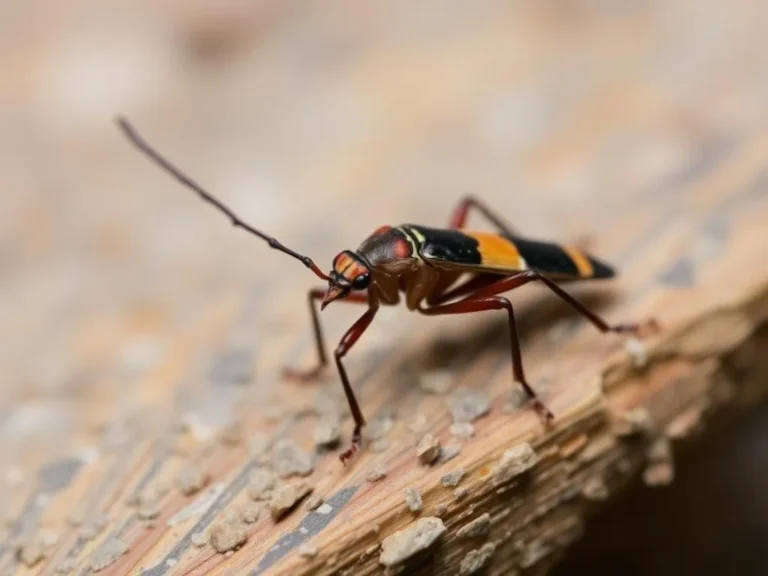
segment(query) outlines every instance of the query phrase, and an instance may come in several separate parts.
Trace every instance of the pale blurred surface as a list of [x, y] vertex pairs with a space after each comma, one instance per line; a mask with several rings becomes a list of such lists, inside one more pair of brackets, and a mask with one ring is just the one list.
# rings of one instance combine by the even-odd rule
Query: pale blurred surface
[[[558, 241], [592, 234], [597, 251], [612, 259], [632, 256], [641, 230], [666, 239], [671, 263], [684, 248], [709, 198], [684, 184], [765, 128], [768, 74], [764, 35], [768, 6], [763, 2], [585, 0], [564, 2], [394, 2], [238, 0], [141, 1], [30, 0], [0, 3], [0, 439], [0, 468], [8, 472], [6, 497], [19, 504], [26, 493], [18, 487], [46, 462], [94, 447], [109, 431], [138, 419], [146, 427], [162, 426], [208, 396], [184, 397], [173, 410], [174, 388], [157, 389], [156, 382], [199, 381], [219, 348], [234, 344], [253, 349], [255, 380], [263, 389], [276, 386], [280, 357], [311, 358], [304, 295], [313, 278], [302, 268], [227, 223], [134, 152], [114, 129], [114, 116], [126, 113], [149, 140], [253, 223], [327, 268], [338, 250], [353, 249], [379, 224], [411, 222], [442, 226], [459, 198], [469, 191], [485, 199], [525, 233]], [[370, 334], [373, 344], [395, 335], [400, 315], [391, 314]], [[332, 341], [356, 313], [340, 311], [329, 323]], [[251, 311], [235, 322], [233, 309]], [[175, 353], [187, 361], [167, 364]]]

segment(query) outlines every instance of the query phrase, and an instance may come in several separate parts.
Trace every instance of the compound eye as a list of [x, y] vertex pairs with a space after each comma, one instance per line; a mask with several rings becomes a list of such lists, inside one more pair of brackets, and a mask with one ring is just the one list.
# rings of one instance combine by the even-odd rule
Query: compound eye
[[352, 282], [352, 287], [356, 290], [360, 290], [364, 289], [369, 285], [370, 281], [370, 275], [371, 274], [367, 273], [356, 276]]

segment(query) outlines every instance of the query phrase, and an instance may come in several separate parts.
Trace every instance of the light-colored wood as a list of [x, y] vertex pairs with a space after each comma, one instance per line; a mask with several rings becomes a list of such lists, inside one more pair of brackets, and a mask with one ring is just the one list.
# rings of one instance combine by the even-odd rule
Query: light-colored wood
[[[0, 20], [2, 66], [5, 101], [0, 112], [4, 209], [0, 215], [0, 317], [2, 510], [6, 511], [0, 570], [17, 574], [85, 573], [111, 540], [125, 543], [102, 572], [113, 574], [381, 574], [379, 543], [420, 517], [441, 515], [448, 530], [420, 571], [454, 574], [469, 551], [491, 540], [496, 546], [490, 573], [544, 572], [581, 532], [585, 516], [637, 478], [660, 484], [674, 473], [663, 447], [687, 441], [717, 412], [761, 399], [766, 384], [757, 376], [768, 313], [768, 183], [768, 130], [763, 119], [767, 76], [760, 49], [759, 2], [712, 6], [691, 26], [694, 2], [508, 6], [493, 2], [414, 7], [410, 4], [336, 2], [284, 7], [284, 3], [166, 3], [111, 3], [107, 10], [82, 0], [60, 9], [28, 1]], [[502, 317], [425, 318], [385, 307], [348, 357], [348, 369], [371, 427], [382, 429], [387, 446], [367, 439], [363, 453], [345, 469], [336, 451], [319, 453], [306, 480], [330, 505], [310, 514], [303, 503], [278, 523], [265, 511], [247, 530], [247, 542], [229, 556], [190, 540], [244, 507], [250, 473], [275, 466], [273, 445], [286, 438], [310, 453], [319, 411], [344, 402], [333, 370], [318, 384], [283, 383], [279, 376], [283, 365], [309, 366], [315, 357], [305, 296], [313, 276], [236, 229], [134, 153], [110, 123], [114, 112], [129, 114], [148, 139], [253, 222], [327, 267], [337, 250], [352, 249], [379, 224], [409, 222], [440, 226], [466, 191], [482, 197], [524, 234], [571, 242], [589, 234], [594, 253], [620, 268], [617, 281], [568, 288], [613, 322], [657, 317], [665, 329], [646, 341], [647, 366], [637, 368], [621, 337], [600, 335], [540, 287], [527, 287], [511, 296], [520, 317], [527, 374], [557, 416], [550, 431], [526, 407], [517, 407]], [[488, 396], [490, 413], [476, 420], [472, 439], [453, 440], [448, 399], [461, 386]], [[529, 442], [539, 462], [511, 483], [496, 484], [493, 471], [504, 452]], [[415, 446], [426, 432], [462, 449], [454, 459], [430, 467], [419, 463]], [[362, 311], [337, 302], [321, 314], [330, 345]], [[45, 558], [30, 568], [15, 561], [21, 535], [28, 545], [49, 530], [58, 536]], [[202, 492], [186, 497], [176, 484], [191, 464], [209, 477]], [[458, 529], [487, 512], [492, 526], [487, 539], [461, 540]], [[423, 511], [416, 516], [407, 509], [403, 492], [410, 487], [423, 492]], [[449, 391], [428, 395], [419, 383], [448, 374]], [[463, 467], [460, 499], [439, 478]], [[646, 417], [640, 433], [627, 435], [627, 414]], [[313, 559], [298, 554], [302, 543], [317, 549]], [[387, 476], [373, 483], [366, 477], [379, 466]], [[352, 423], [346, 417], [341, 437], [347, 443]]]

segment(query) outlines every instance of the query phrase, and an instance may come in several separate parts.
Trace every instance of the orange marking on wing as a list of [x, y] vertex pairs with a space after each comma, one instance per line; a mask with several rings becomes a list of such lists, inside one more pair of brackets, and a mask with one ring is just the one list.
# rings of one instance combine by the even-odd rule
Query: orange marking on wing
[[575, 264], [581, 277], [587, 278], [592, 276], [594, 272], [593, 266], [586, 255], [579, 250], [571, 246], [561, 245], [563, 250]]
[[513, 242], [501, 236], [492, 233], [476, 232], [470, 232], [462, 230], [462, 233], [477, 240], [478, 242], [478, 250], [482, 259], [482, 264], [484, 267], [515, 270], [521, 270], [525, 269], [525, 264], [517, 248]]
[[382, 234], [392, 229], [392, 226], [388, 225], [383, 225], [379, 227], [372, 233], [372, 236], [374, 236]]

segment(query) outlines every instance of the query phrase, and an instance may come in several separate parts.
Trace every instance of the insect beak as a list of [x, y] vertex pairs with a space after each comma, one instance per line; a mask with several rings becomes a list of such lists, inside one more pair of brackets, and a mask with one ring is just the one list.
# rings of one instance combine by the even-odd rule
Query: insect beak
[[321, 310], [323, 310], [328, 304], [342, 296], [347, 291], [342, 287], [336, 284], [329, 284], [329, 287], [324, 297], [323, 301], [321, 305]]

